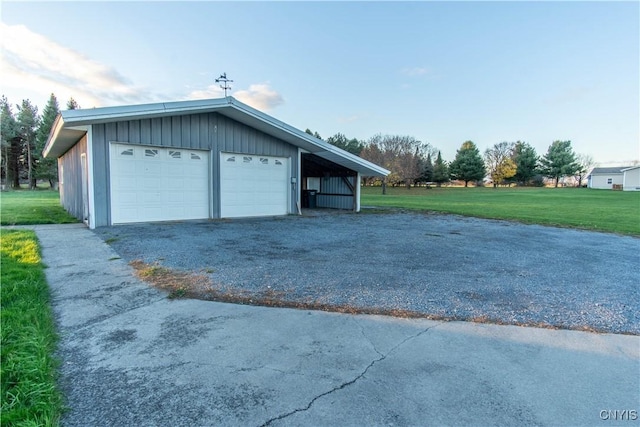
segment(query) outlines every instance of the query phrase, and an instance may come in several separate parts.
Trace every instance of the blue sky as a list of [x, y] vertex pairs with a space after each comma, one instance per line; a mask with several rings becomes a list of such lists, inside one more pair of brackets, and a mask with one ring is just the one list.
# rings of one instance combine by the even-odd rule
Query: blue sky
[[14, 105], [26, 97], [42, 108], [53, 91], [63, 106], [72, 95], [84, 108], [223, 96], [214, 79], [224, 72], [233, 80], [231, 95], [300, 129], [310, 128], [326, 138], [338, 132], [364, 140], [377, 133], [410, 135], [440, 149], [445, 160], [452, 160], [463, 141], [473, 140], [482, 151], [498, 142], [522, 140], [531, 143], [542, 156], [552, 141], [571, 139], [575, 152], [590, 155], [600, 164], [629, 163], [640, 159], [640, 2], [136, 2], [1, 2], [2, 48], [1, 91]]

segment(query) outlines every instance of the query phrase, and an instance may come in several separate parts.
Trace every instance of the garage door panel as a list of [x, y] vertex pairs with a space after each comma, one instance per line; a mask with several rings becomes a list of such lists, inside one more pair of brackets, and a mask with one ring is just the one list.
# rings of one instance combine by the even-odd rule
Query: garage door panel
[[136, 182], [138, 182], [139, 189], [143, 190], [144, 191], [156, 191], [160, 189], [161, 185], [160, 181], [160, 177], [148, 177], [146, 176]]
[[147, 206], [140, 209], [141, 215], [146, 218], [149, 218], [146, 220], [151, 221], [159, 221], [164, 219], [164, 214], [163, 216], [162, 208], [159, 206], [154, 207], [150, 206]]
[[186, 214], [183, 208], [179, 208], [175, 207], [177, 208], [168, 208], [166, 211], [167, 214], [174, 217], [180, 217]]
[[208, 189], [208, 183], [204, 182], [197, 178], [186, 177], [182, 182], [183, 183], [181, 189], [184, 191], [195, 191], [200, 192], [200, 191]]
[[[178, 193], [173, 192], [169, 193], [163, 193], [162, 196], [162, 202], [164, 203], [168, 203], [172, 205], [179, 204], [185, 202], [185, 200], [184, 193]], [[170, 212], [172, 208], [168, 207], [166, 212]]]
[[138, 200], [138, 196], [136, 192], [126, 191], [122, 191], [120, 194], [121, 199], [123, 203], [132, 204], [136, 204]]
[[221, 187], [221, 217], [233, 217], [283, 215], [288, 213], [288, 200], [289, 160], [284, 158], [265, 156], [253, 156], [223, 153], [221, 159], [220, 183]]
[[[209, 218], [209, 152], [166, 148], [153, 148], [123, 144], [112, 144], [110, 157], [111, 161], [111, 207], [112, 223]], [[192, 161], [191, 154], [198, 158]]]
[[112, 185], [116, 185], [120, 192], [133, 192], [137, 191], [137, 185], [134, 177], [121, 177], [115, 179], [112, 183]]
[[138, 209], [134, 207], [130, 207], [128, 208], [122, 208], [120, 212], [121, 217], [123, 218], [123, 222], [130, 222], [135, 221], [138, 216]]
[[187, 176], [191, 174], [192, 172], [188, 170], [188, 165], [183, 162], [182, 161], [180, 165], [175, 165], [177, 164], [170, 163], [166, 165], [166, 173], [167, 173], [171, 176]]
[[190, 165], [189, 167], [190, 171], [185, 174], [184, 175], [185, 178], [190, 179], [196, 180], [200, 182], [200, 178], [204, 175], [204, 176], [208, 175], [208, 169], [206, 168], [201, 168], [195, 169]]
[[139, 203], [143, 204], [144, 205], [158, 205], [163, 202], [162, 201], [162, 196], [160, 192], [152, 191], [154, 192], [148, 192], [140, 194]]
[[158, 163], [156, 164], [145, 164], [144, 171], [144, 173], [148, 176], [157, 176], [157, 177], [161, 176], [164, 172], [168, 173], [170, 172], [165, 170], [167, 165], [162, 163]]
[[129, 159], [120, 159], [120, 173], [123, 175], [135, 175], [136, 171], [136, 162]]
[[173, 178], [168, 180], [167, 184], [167, 188], [172, 191], [176, 191], [183, 190], [185, 187], [185, 180], [181, 178]]

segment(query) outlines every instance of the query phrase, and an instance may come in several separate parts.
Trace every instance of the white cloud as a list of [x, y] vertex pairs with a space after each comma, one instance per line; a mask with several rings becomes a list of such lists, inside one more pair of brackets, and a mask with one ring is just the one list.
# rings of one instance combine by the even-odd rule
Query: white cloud
[[241, 90], [231, 94], [240, 101], [249, 105], [259, 110], [268, 111], [284, 103], [284, 99], [279, 93], [274, 90], [267, 84], [251, 84], [248, 90]]
[[549, 105], [562, 106], [568, 104], [574, 104], [584, 102], [589, 96], [593, 91], [593, 89], [589, 87], [567, 87], [551, 96], [544, 99], [544, 102]]
[[408, 68], [405, 68], [401, 70], [402, 74], [409, 76], [418, 76], [430, 74], [431, 70], [429, 68], [425, 67], [412, 67]]
[[[84, 108], [166, 101], [181, 97], [178, 95], [168, 96], [155, 90], [138, 87], [114, 68], [93, 59], [80, 52], [61, 45], [31, 30], [23, 25], [10, 25], [0, 22], [0, 38], [1, 92], [12, 102], [33, 97], [39, 99], [31, 99], [35, 104], [43, 106], [51, 93], [55, 94], [62, 109], [68, 99], [72, 97]], [[259, 110], [267, 111], [284, 103], [284, 98], [267, 84], [252, 84], [245, 90], [230, 93], [239, 100]], [[215, 83], [205, 88], [189, 92], [185, 99], [197, 99], [220, 98], [224, 96], [224, 91]]]
[[215, 84], [214, 85], [210, 85], [206, 88], [201, 90], [195, 90], [189, 93], [186, 99], [203, 99], [220, 98], [224, 97], [224, 91], [219, 85]]
[[2, 92], [16, 93], [25, 92], [41, 94], [43, 99], [48, 99], [49, 93], [55, 93], [63, 108], [64, 102], [71, 97], [77, 100], [82, 107], [86, 108], [110, 105], [149, 102], [157, 98], [150, 95], [148, 91], [136, 87], [115, 69], [92, 59], [75, 50], [62, 46], [22, 25], [7, 25], [0, 22], [0, 32], [2, 36], [0, 47], [2, 66]]
[[[251, 84], [248, 90], [240, 90], [236, 92], [230, 92], [227, 94], [236, 98], [236, 99], [259, 110], [268, 111], [284, 103], [284, 98], [267, 84]], [[202, 99], [221, 98], [225, 96], [224, 90], [217, 84], [212, 84], [203, 89], [193, 90], [187, 95], [186, 99]]]
[[363, 117], [357, 114], [354, 114], [354, 115], [343, 117], [339, 117], [338, 119], [338, 123], [344, 124], [348, 123], [352, 123], [357, 121], [361, 119]]

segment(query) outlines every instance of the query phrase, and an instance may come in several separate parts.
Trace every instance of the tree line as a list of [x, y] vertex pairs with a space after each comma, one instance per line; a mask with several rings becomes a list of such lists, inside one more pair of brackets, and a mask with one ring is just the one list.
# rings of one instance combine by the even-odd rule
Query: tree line
[[[57, 165], [57, 159], [44, 159], [42, 153], [55, 120], [60, 110], [57, 99], [53, 92], [40, 115], [37, 108], [27, 99], [16, 105], [15, 114], [12, 106], [4, 95], [0, 98], [0, 174], [4, 179], [7, 187], [18, 189], [21, 181], [27, 181], [30, 189], [35, 189], [37, 180], [45, 180], [53, 187], [58, 178]], [[67, 110], [80, 108], [74, 99], [70, 98], [66, 105]]]
[[[500, 142], [489, 148], [482, 154], [472, 141], [465, 141], [457, 151], [454, 160], [446, 162], [438, 149], [411, 136], [377, 134], [365, 141], [347, 137], [340, 132], [326, 139], [329, 143], [388, 169], [391, 173], [385, 178], [363, 177], [365, 184], [372, 185], [379, 182], [385, 192], [386, 185], [399, 186], [429, 185], [433, 183], [437, 186], [455, 180], [464, 182], [465, 188], [471, 182], [482, 185], [487, 176], [494, 186], [516, 183], [520, 185], [543, 185], [543, 177], [553, 179], [557, 188], [561, 178], [568, 176], [574, 177], [578, 186], [594, 163], [591, 157], [575, 154], [569, 141], [554, 141], [544, 156], [538, 156], [535, 149], [526, 142]], [[26, 181], [31, 189], [35, 188], [37, 180], [46, 180], [53, 187], [58, 178], [57, 159], [44, 159], [42, 153], [55, 120], [60, 110], [56, 96], [52, 93], [42, 113], [27, 99], [16, 105], [16, 114], [5, 96], [0, 97], [0, 176], [4, 177], [7, 187], [20, 188], [20, 182]], [[66, 105], [67, 110], [80, 108], [74, 99], [70, 98]], [[318, 133], [307, 129], [307, 133], [322, 139]]]
[[[526, 186], [544, 186], [544, 177], [552, 179], [556, 188], [563, 177], [574, 177], [578, 187], [595, 163], [590, 156], [575, 154], [570, 141], [554, 141], [549, 147], [545, 155], [539, 156], [534, 147], [525, 142], [500, 142], [489, 148], [482, 154], [473, 141], [465, 141], [457, 151], [454, 159], [450, 162], [443, 160], [440, 150], [411, 136], [377, 134], [365, 141], [359, 141], [339, 133], [326, 139], [327, 142], [390, 170], [390, 174], [385, 178], [364, 177], [365, 184], [379, 183], [385, 192], [386, 185], [404, 185], [408, 188], [417, 185], [428, 185], [432, 183], [438, 186], [453, 180], [464, 182], [466, 188], [471, 181], [477, 185], [483, 185], [486, 177], [493, 186], [514, 184]], [[307, 129], [307, 133], [322, 139], [318, 133]]]

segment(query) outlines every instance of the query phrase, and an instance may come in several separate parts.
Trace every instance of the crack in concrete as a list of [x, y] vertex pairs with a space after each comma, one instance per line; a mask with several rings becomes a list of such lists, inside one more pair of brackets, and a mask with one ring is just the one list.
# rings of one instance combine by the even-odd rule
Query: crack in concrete
[[373, 349], [378, 355], [383, 356], [383, 352], [382, 354], [377, 348], [373, 342], [365, 332], [364, 328], [360, 322], [358, 322], [354, 317], [353, 321], [359, 326], [361, 334], [369, 343]]
[[[300, 412], [304, 412], [310, 409], [316, 401], [323, 397], [345, 388], [356, 383], [359, 380], [377, 363], [386, 359], [393, 352], [406, 343], [419, 337], [439, 325], [437, 324], [424, 329], [417, 333], [406, 338], [394, 346], [385, 354], [379, 352], [372, 343], [371, 343], [374, 349], [380, 356], [379, 358], [375, 359], [358, 375], [355, 378], [316, 396], [304, 407], [295, 409], [289, 412], [270, 419], [259, 426], [261, 427], [266, 427], [277, 421], [282, 420], [290, 416]], [[364, 337], [370, 342], [371, 342], [363, 330], [362, 331]]]

